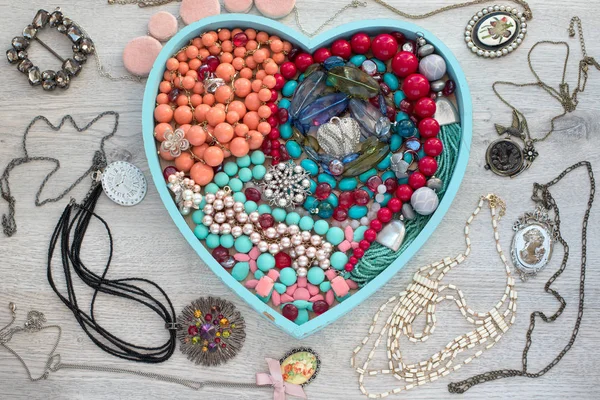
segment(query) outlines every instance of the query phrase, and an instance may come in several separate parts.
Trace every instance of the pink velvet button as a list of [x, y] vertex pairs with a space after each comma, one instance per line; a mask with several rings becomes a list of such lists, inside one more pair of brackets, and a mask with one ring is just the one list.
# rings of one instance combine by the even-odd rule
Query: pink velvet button
[[224, 0], [223, 4], [226, 10], [231, 13], [248, 13], [252, 7], [253, 3], [253, 0]]
[[261, 14], [270, 18], [278, 19], [286, 16], [292, 11], [295, 6], [296, 0], [254, 0], [255, 5]]
[[188, 25], [201, 19], [206, 17], [220, 14], [220, 4], [218, 0], [182, 0], [179, 13], [182, 20], [186, 25]]
[[149, 34], [155, 38], [160, 41], [167, 41], [177, 33], [178, 27], [177, 21], [176, 17], [172, 14], [168, 12], [164, 11], [160, 11], [153, 15], [150, 19], [148, 24], [148, 28]]
[[161, 50], [162, 46], [160, 42], [154, 38], [149, 36], [143, 36], [132, 39], [125, 47], [123, 54], [123, 62], [126, 69], [131, 73], [138, 76], [144, 77], [148, 75], [152, 68], [153, 64]]

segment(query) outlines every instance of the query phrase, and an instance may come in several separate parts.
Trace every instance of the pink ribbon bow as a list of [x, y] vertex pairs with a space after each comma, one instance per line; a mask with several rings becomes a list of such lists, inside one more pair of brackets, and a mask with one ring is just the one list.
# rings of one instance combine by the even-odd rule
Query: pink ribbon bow
[[306, 399], [306, 395], [303, 389], [300, 385], [284, 382], [279, 361], [274, 359], [266, 358], [270, 373], [256, 373], [256, 384], [260, 386], [266, 385], [270, 385], [274, 387], [274, 393], [273, 400], [286, 400], [286, 394]]

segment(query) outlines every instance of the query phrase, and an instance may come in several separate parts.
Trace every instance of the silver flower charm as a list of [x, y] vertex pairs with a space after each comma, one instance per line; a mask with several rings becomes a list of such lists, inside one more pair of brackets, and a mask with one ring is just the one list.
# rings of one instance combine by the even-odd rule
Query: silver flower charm
[[265, 175], [262, 184], [265, 196], [269, 201], [271, 205], [284, 208], [292, 208], [299, 204], [303, 203], [310, 192], [310, 182], [308, 173], [302, 166], [297, 165], [290, 161], [289, 163], [280, 163], [271, 167]]
[[161, 145], [161, 150], [166, 152], [167, 150], [173, 157], [177, 157], [181, 155], [182, 151], [189, 150], [190, 146], [189, 140], [185, 139], [185, 134], [182, 129], [179, 128], [174, 131], [170, 131], [170, 130], [165, 133], [165, 139]]

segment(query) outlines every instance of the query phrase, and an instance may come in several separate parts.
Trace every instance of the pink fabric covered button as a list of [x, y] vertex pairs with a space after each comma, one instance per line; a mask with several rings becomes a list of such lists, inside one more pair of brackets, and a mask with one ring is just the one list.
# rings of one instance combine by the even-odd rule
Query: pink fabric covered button
[[258, 282], [258, 283], [255, 288], [257, 294], [263, 297], [267, 297], [271, 292], [271, 289], [272, 291], [274, 285], [274, 281], [268, 276], [263, 276]]
[[291, 12], [295, 6], [296, 0], [254, 0], [255, 5], [259, 11], [261, 13], [265, 16], [276, 19], [283, 18]]
[[167, 41], [177, 33], [178, 27], [177, 21], [175, 16], [168, 12], [164, 11], [160, 11], [152, 16], [149, 21], [148, 26], [148, 30], [150, 35], [160, 41]]
[[248, 13], [252, 7], [253, 3], [253, 0], [224, 0], [223, 4], [226, 10], [231, 13]]
[[185, 24], [188, 25], [201, 19], [210, 16], [220, 14], [220, 4], [218, 0], [182, 0], [179, 12], [180, 16]]
[[309, 300], [311, 296], [310, 295], [309, 291], [305, 288], [297, 288], [293, 295], [294, 300]]
[[156, 59], [162, 48], [161, 42], [150, 36], [143, 36], [132, 39], [125, 47], [123, 54], [123, 62], [126, 69], [132, 74], [143, 77], [148, 76]]

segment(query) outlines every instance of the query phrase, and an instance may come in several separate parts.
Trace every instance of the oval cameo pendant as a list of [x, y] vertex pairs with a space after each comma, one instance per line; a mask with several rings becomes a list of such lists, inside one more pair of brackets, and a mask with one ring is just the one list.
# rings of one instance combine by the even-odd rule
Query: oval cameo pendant
[[465, 40], [471, 51], [479, 56], [489, 58], [498, 58], [506, 55], [512, 52], [522, 43], [527, 31], [527, 25], [525, 16], [515, 7], [494, 5], [483, 9], [473, 16], [466, 27], [465, 36]]
[[296, 348], [288, 352], [280, 359], [281, 371], [284, 381], [288, 383], [295, 384], [303, 386], [309, 384], [318, 374], [320, 367], [320, 360], [318, 354], [313, 350], [309, 348]]
[[513, 262], [515, 267], [521, 275], [521, 279], [525, 280], [529, 277], [534, 276], [545, 267], [550, 260], [552, 254], [554, 238], [553, 234], [554, 229], [546, 211], [539, 207], [534, 213], [526, 213], [517, 220], [513, 227], [515, 232], [511, 247], [511, 253]]

